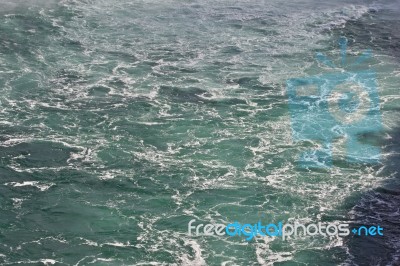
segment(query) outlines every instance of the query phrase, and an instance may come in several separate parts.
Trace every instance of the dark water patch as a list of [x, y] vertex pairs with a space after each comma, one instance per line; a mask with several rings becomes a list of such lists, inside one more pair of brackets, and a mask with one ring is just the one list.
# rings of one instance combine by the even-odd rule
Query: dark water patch
[[[39, 132], [39, 130], [29, 125], [0, 125], [0, 135], [2, 139], [1, 141], [6, 141], [13, 138], [20, 136], [26, 136], [24, 135], [29, 134], [33, 135]], [[22, 112], [14, 111], [19, 114]], [[20, 116], [23, 117], [23, 115]]]
[[351, 228], [363, 226], [382, 226], [384, 236], [352, 236], [348, 237], [346, 243], [349, 248], [349, 252], [352, 258], [352, 262], [361, 265], [397, 265], [400, 261], [400, 226], [400, 215], [399, 211], [400, 201], [400, 196], [392, 193], [387, 193], [386, 189], [377, 188], [377, 190], [366, 193], [353, 209], [351, 217], [352, 219]]
[[111, 58], [114, 58], [120, 61], [125, 61], [130, 63], [134, 63], [139, 61], [137, 57], [134, 55], [128, 52], [115, 50], [110, 50], [112, 51], [99, 51], [101, 55], [102, 54], [107, 54], [111, 56]]
[[[245, 105], [247, 104], [246, 100], [232, 97], [233, 98], [226, 98], [218, 99], [214, 99], [209, 102], [212, 106], [222, 107], [238, 105]], [[231, 111], [229, 110], [224, 110], [227, 111]]]
[[211, 71], [212, 70], [218, 71], [217, 72], [221, 70], [221, 68], [226, 67], [231, 67], [235, 66], [235, 63], [229, 62], [226, 60], [217, 60], [210, 63], [213, 65], [208, 65], [207, 68], [208, 68], [212, 67]]
[[262, 28], [254, 27], [256, 28], [251, 28], [249, 29], [259, 34], [266, 36], [274, 36], [279, 35], [279, 32], [278, 31], [271, 28], [266, 28], [268, 29]]
[[[2, 157], [0, 160], [0, 177], [1, 183], [17, 182], [21, 182], [25, 180], [26, 180], [26, 173], [18, 172], [13, 170], [9, 167], [7, 166], [6, 162], [7, 158]], [[5, 193], [0, 193], [4, 198], [6, 194], [7, 195], [9, 194]], [[8, 186], [7, 189], [11, 189]], [[11, 200], [9, 197], [7, 200]], [[6, 189], [6, 187], [3, 188]], [[6, 201], [1, 201], [4, 202]]]
[[83, 52], [84, 50], [84, 45], [80, 40], [76, 40], [67, 38], [65, 38], [61, 41], [60, 45], [66, 49], [77, 52]]
[[190, 77], [184, 77], [182, 78], [184, 83], [195, 84], [199, 84], [201, 81], [198, 79]]
[[198, 71], [197, 69], [193, 68], [184, 67], [174, 66], [162, 66], [161, 69], [162, 72], [169, 73], [177, 73], [188, 74], [197, 73]]
[[379, 225], [383, 228], [384, 236], [350, 236], [346, 239], [346, 243], [349, 248], [349, 252], [352, 258], [352, 262], [361, 265], [396, 265], [400, 263], [400, 181], [399, 175], [400, 169], [400, 127], [390, 132], [390, 139], [381, 139], [381, 143], [384, 148], [382, 153], [391, 154], [384, 161], [385, 167], [381, 174], [385, 176], [391, 176], [394, 177], [382, 183], [379, 187], [364, 194], [349, 214], [352, 221], [351, 227]]
[[0, 155], [3, 159], [3, 163], [9, 164], [11, 159], [12, 160], [20, 165], [24, 167], [52, 167], [63, 166], [67, 165], [67, 161], [70, 156], [70, 152], [77, 152], [79, 149], [70, 148], [63, 145], [59, 143], [49, 142], [31, 142], [29, 143], [21, 143], [13, 146], [0, 148]]
[[400, 32], [397, 30], [400, 25], [400, 21], [398, 18], [398, 13], [389, 9], [383, 9], [367, 13], [357, 20], [351, 20], [347, 21], [344, 28], [339, 30], [334, 31], [335, 36], [346, 36], [349, 40], [349, 46], [350, 46], [364, 50], [368, 48], [377, 53], [381, 53], [390, 55], [400, 59]]
[[222, 48], [221, 50], [221, 54], [222, 53], [230, 55], [236, 55], [242, 53], [242, 49], [238, 48], [240, 47], [234, 46], [230, 45], [232, 46], [227, 46]]
[[232, 23], [229, 25], [235, 29], [240, 30], [244, 27], [243, 26], [239, 20], [238, 22]]
[[157, 61], [149, 60], [144, 60], [138, 65], [141, 65], [153, 67], [158, 65]]
[[90, 96], [101, 97], [107, 96], [110, 91], [110, 88], [103, 86], [94, 86], [89, 90], [89, 94]]
[[77, 85], [84, 84], [88, 81], [88, 77], [85, 75], [78, 71], [66, 69], [61, 69], [57, 71], [56, 71], [54, 75], [54, 77], [51, 82], [53, 83], [57, 83], [63, 85]]
[[[9, 56], [13, 55], [16, 56], [15, 61], [19, 61], [24, 58], [26, 64], [33, 65], [37, 60], [36, 55], [38, 50], [47, 50], [49, 43], [53, 42], [53, 37], [59, 37], [59, 32], [57, 28], [53, 26], [50, 22], [44, 19], [40, 16], [38, 16], [25, 10], [20, 10], [21, 14], [17, 14], [6, 17], [0, 17], [0, 32], [2, 33], [0, 36], [0, 53]], [[12, 64], [9, 61], [8, 64]]]
[[128, 86], [128, 84], [120, 78], [116, 77], [113, 77], [112, 79], [108, 81], [108, 84], [112, 87], [123, 88]]
[[162, 85], [164, 86], [160, 86], [159, 93], [160, 96], [169, 98], [170, 99], [175, 102], [192, 102], [197, 103], [206, 101], [200, 96], [204, 95], [208, 95], [208, 92], [206, 90], [195, 87], [184, 88]]
[[157, 61], [162, 60], [165, 62], [177, 62], [183, 60], [191, 59], [195, 59], [198, 55], [195, 51], [177, 49], [176, 47], [162, 47], [160, 48], [154, 47], [148, 52], [148, 56], [147, 54], [149, 60], [157, 62]]
[[263, 84], [259, 81], [259, 77], [257, 76], [255, 77], [248, 77], [230, 78], [226, 79], [225, 82], [230, 85], [238, 85], [242, 87], [247, 89], [258, 90], [267, 90], [265, 91], [273, 90], [274, 88], [274, 86], [270, 84]]

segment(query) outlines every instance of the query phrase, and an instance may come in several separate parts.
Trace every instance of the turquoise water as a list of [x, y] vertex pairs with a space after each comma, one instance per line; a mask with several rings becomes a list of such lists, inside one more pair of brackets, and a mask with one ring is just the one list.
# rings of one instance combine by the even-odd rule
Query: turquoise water
[[[399, 25], [397, 4], [336, 1], [324, 4], [309, 0], [284, 4], [280, 1], [165, 1], [72, 1], [0, 1], [0, 155], [1, 198], [0, 209], [0, 263], [6, 265], [271, 265], [348, 265], [357, 261], [360, 266], [371, 262], [361, 257], [370, 251], [357, 252], [341, 238], [308, 237], [286, 241], [275, 238], [261, 238], [248, 242], [241, 238], [203, 236], [189, 237], [186, 224], [192, 219], [205, 223], [256, 222], [262, 212], [266, 221], [298, 219], [307, 222], [354, 222], [358, 205], [364, 194], [393, 178], [395, 171], [384, 162], [390, 152], [384, 149], [383, 163], [378, 165], [352, 164], [340, 159], [344, 156], [340, 149], [334, 154], [339, 158], [331, 169], [298, 169], [296, 161], [301, 150], [319, 143], [293, 143], [285, 85], [287, 79], [323, 73], [331, 70], [314, 59], [315, 52], [322, 52], [339, 61], [338, 38], [345, 35], [349, 40], [349, 60], [354, 60], [364, 49], [373, 49], [374, 57], [364, 65], [376, 69], [379, 84], [384, 132], [369, 141], [384, 147], [386, 140], [391, 140], [398, 123], [398, 33], [387, 22]], [[381, 257], [388, 260], [398, 250]]]

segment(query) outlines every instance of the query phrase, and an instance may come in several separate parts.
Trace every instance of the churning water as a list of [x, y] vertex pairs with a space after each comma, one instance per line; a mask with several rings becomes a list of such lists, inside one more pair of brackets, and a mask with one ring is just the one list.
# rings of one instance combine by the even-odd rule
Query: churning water
[[[398, 88], [400, 45], [400, 12], [398, 3], [335, 0], [328, 3], [312, 0], [286, 2], [245, 0], [240, 2], [221, 0], [111, 1], [107, 0], [21, 1], [0, 1], [0, 263], [6, 265], [22, 264], [90, 265], [337, 265], [341, 264], [376, 265], [396, 264], [399, 254], [399, 219], [400, 186], [396, 182], [398, 142], [399, 104]], [[382, 148], [382, 163], [375, 165], [338, 161], [329, 169], [300, 169], [296, 161], [299, 153], [306, 147], [318, 146], [317, 142], [293, 142], [285, 81], [292, 78], [330, 72], [330, 68], [315, 60], [315, 52], [325, 53], [335, 62], [341, 58], [337, 43], [341, 35], [349, 40], [347, 59], [351, 62], [366, 49], [371, 49], [374, 55], [361, 66], [376, 70], [380, 97], [383, 132], [365, 140]], [[249, 242], [241, 238], [209, 236], [189, 237], [186, 224], [192, 219], [205, 223], [258, 221], [260, 212], [270, 221], [294, 219], [316, 222], [320, 221], [358, 223], [378, 221], [386, 227], [387, 237], [373, 242], [350, 239], [307, 237], [286, 241], [276, 238], [258, 238]]]

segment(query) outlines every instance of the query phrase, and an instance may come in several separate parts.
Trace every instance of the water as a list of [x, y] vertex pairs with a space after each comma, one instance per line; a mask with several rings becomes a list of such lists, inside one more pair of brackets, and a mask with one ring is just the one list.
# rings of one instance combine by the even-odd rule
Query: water
[[[395, 265], [399, 253], [397, 227], [389, 224], [396, 205], [398, 185], [394, 185], [397, 157], [390, 156], [396, 151], [398, 118], [398, 34], [394, 25], [399, 25], [399, 5], [395, 3], [335, 1], [327, 3], [309, 0], [283, 4], [279, 1], [167, 1], [39, 1], [0, 1], [0, 132], [1, 176], [0, 263], [6, 265], [89, 265], [326, 265], [383, 263]], [[339, 58], [337, 40], [341, 35], [349, 38], [349, 61], [366, 49], [373, 49], [374, 56], [365, 66], [374, 68], [378, 74], [384, 132], [371, 140], [384, 148], [383, 163], [375, 166], [340, 161], [328, 170], [300, 170], [296, 163], [297, 156], [308, 144], [292, 142], [285, 83], [287, 79], [330, 71], [314, 59], [315, 52], [323, 52], [333, 58]], [[361, 223], [368, 217], [381, 217], [373, 207], [365, 205], [392, 190], [386, 198], [387, 205], [385, 226], [394, 228], [383, 243], [360, 248], [366, 243], [355, 239], [303, 238], [284, 242], [275, 238], [258, 239], [248, 242], [240, 238], [218, 237], [188, 237], [186, 224], [192, 219], [205, 223], [254, 222], [262, 211], [268, 221], [295, 219], [315, 222], [319, 221]]]

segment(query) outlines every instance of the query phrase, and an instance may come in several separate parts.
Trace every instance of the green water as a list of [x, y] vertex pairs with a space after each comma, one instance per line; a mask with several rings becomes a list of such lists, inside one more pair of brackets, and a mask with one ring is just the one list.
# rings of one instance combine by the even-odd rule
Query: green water
[[[285, 241], [275, 238], [258, 238], [250, 242], [238, 237], [187, 236], [187, 224], [192, 218], [204, 223], [255, 222], [264, 214], [265, 221], [299, 219], [305, 221], [347, 222], [349, 212], [364, 192], [390, 176], [381, 172], [383, 165], [373, 166], [340, 162], [325, 170], [302, 170], [297, 167], [297, 156], [306, 147], [317, 143], [293, 143], [285, 85], [286, 79], [329, 72], [314, 59], [315, 51], [324, 52], [333, 58], [340, 58], [336, 38], [344, 32], [348, 21], [372, 21], [368, 3], [336, 1], [326, 5], [311, 1], [284, 3], [277, 1], [245, 1], [238, 3], [226, 1], [71, 1], [0, 2], [0, 128], [0, 215], [0, 263], [6, 265], [205, 265], [338, 265], [352, 259], [343, 239], [310, 237]], [[383, 122], [386, 129], [395, 127], [398, 119], [391, 110], [396, 107], [396, 59], [378, 49], [368, 64], [377, 69], [383, 105]], [[351, 48], [350, 60], [369, 45], [356, 42]]]

